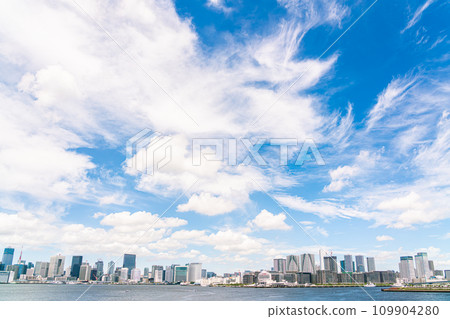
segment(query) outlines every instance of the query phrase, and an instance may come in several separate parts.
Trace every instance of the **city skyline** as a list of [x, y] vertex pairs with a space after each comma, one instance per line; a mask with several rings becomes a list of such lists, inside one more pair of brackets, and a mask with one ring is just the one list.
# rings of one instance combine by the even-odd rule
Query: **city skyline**
[[[209, 278], [209, 270], [202, 267], [202, 263], [190, 262], [185, 265], [173, 264], [171, 266], [151, 265], [151, 273], [149, 267], [139, 268], [136, 263], [137, 258], [136, 254], [124, 254], [122, 258], [122, 267], [116, 266], [120, 260], [110, 261], [105, 272], [103, 260], [99, 259], [93, 264], [83, 260], [83, 256], [78, 255], [72, 256], [70, 267], [65, 267], [65, 256], [58, 254], [51, 257], [49, 262], [39, 261], [27, 263], [22, 257], [22, 249], [15, 265], [13, 262], [14, 248], [8, 246], [3, 252], [0, 270], [4, 273], [8, 271], [18, 272], [16, 280], [22, 275], [47, 277], [51, 278], [60, 277], [73, 278], [83, 281], [97, 280], [102, 281], [104, 276], [110, 276], [116, 274], [118, 280], [140, 282], [142, 278], [151, 278], [154, 283], [170, 282], [195, 282], [203, 278]], [[306, 253], [298, 255], [288, 255], [284, 258], [274, 258], [272, 267], [256, 269], [235, 270], [229, 269], [223, 276], [234, 272], [239, 274], [257, 271], [285, 274], [294, 273], [307, 273], [322, 276], [324, 280], [331, 280], [327, 272], [333, 272], [337, 274], [348, 274], [350, 281], [355, 280], [352, 274], [393, 271], [400, 282], [410, 283], [440, 276], [449, 280], [450, 269], [434, 269], [434, 262], [428, 259], [427, 253], [419, 252], [414, 256], [399, 256], [398, 270], [376, 269], [374, 257], [358, 255], [344, 255], [340, 261], [337, 256], [329, 255], [322, 250], [318, 251], [319, 263], [315, 263], [315, 254]], [[323, 261], [319, 258], [324, 252]]]
[[[221, 271], [266, 268], [274, 258], [292, 255], [285, 266], [292, 269], [314, 264], [326, 264], [319, 251], [333, 252], [349, 271], [362, 266], [368, 271], [367, 256], [375, 258], [377, 269], [398, 269], [399, 256], [412, 256], [422, 275], [434, 269], [450, 269], [450, 168], [450, 115], [448, 18], [450, 6], [446, 1], [419, 0], [402, 2], [358, 0], [267, 0], [257, 4], [234, 0], [227, 1], [147, 0], [135, 6], [124, 0], [108, 7], [101, 2], [56, 5], [51, 1], [2, 1], [0, 9], [0, 247], [24, 247], [23, 260], [47, 261], [50, 273], [61, 273], [62, 256], [83, 256], [83, 260], [74, 264], [77, 273], [87, 260], [92, 267], [100, 257], [106, 265], [126, 252], [140, 256], [136, 265], [127, 262], [129, 277], [134, 266], [184, 264], [194, 260]], [[345, 255], [365, 256], [351, 261]]]

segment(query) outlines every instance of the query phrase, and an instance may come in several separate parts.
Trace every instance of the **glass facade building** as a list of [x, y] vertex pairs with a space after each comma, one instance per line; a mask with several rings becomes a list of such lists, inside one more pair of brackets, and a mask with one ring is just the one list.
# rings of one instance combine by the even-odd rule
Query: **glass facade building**
[[6, 270], [6, 266], [11, 265], [12, 265], [14, 253], [14, 248], [5, 248], [4, 251], [2, 259], [2, 264], [5, 268]]
[[128, 270], [128, 278], [130, 278], [132, 269], [136, 268], [136, 255], [134, 254], [124, 254], [123, 261], [123, 268], [127, 268]]
[[82, 256], [73, 256], [72, 259], [71, 269], [70, 276], [72, 277], [79, 278], [80, 272], [80, 268], [82, 264], [83, 258]]
[[188, 278], [188, 267], [186, 266], [176, 266], [175, 269], [174, 278], [174, 282], [186, 282]]

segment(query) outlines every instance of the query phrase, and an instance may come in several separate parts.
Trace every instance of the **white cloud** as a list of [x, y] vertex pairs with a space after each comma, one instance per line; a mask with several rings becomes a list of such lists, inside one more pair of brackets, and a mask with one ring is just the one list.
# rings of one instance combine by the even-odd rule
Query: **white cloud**
[[275, 215], [264, 209], [252, 220], [247, 224], [251, 227], [255, 227], [256, 229], [269, 230], [289, 230], [293, 228], [284, 222], [287, 216], [282, 213]]
[[413, 16], [408, 22], [406, 26], [401, 32], [402, 33], [403, 33], [410, 28], [416, 24], [420, 19], [422, 15], [422, 13], [436, 0], [426, 0], [424, 4], [417, 8], [418, 9], [414, 12]]
[[178, 205], [177, 210], [181, 212], [194, 211], [204, 215], [212, 216], [224, 214], [233, 211], [236, 207], [232, 200], [228, 200], [221, 197], [211, 195], [210, 193], [201, 193], [198, 195], [195, 194], [190, 197], [189, 201], [185, 204]]
[[287, 207], [301, 212], [314, 214], [322, 218], [326, 219], [339, 217], [342, 218], [351, 218], [353, 217], [365, 219], [370, 219], [370, 214], [351, 207], [346, 207], [345, 205], [330, 201], [325, 200], [309, 201], [297, 196], [284, 195], [280, 195], [275, 197], [281, 204]]
[[385, 90], [380, 94], [379, 94], [377, 102], [370, 112], [367, 121], [367, 130], [372, 129], [377, 123], [381, 119], [389, 112], [399, 104], [405, 97], [408, 91], [415, 83], [417, 79], [414, 77], [407, 76], [403, 78], [398, 78], [391, 81]]
[[99, 200], [99, 204], [102, 205], [108, 205], [110, 204], [121, 205], [125, 204], [127, 199], [127, 195], [125, 194], [116, 193], [114, 194], [108, 195], [100, 197]]
[[226, 6], [225, 1], [226, 0], [207, 0], [207, 6], [224, 12], [225, 13], [229, 13], [233, 11], [234, 10], [230, 7]]
[[381, 236], [376, 236], [376, 240], [379, 241], [389, 241], [394, 240], [394, 238], [390, 236], [386, 235], [379, 235]]
[[150, 228], [169, 228], [183, 226], [187, 224], [187, 221], [182, 219], [171, 217], [164, 217], [162, 218], [158, 215], [143, 211], [139, 211], [134, 213], [126, 212], [115, 213], [109, 214], [103, 217], [100, 222], [101, 225], [111, 226], [115, 228], [114, 229], [125, 232], [131, 232], [135, 231], [146, 230]]

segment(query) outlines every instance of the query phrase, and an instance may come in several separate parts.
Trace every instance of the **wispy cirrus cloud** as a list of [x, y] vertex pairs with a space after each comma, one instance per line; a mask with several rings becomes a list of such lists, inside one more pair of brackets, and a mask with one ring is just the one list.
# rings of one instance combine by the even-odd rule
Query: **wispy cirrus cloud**
[[402, 33], [414, 26], [420, 19], [422, 15], [422, 13], [436, 0], [426, 0], [422, 5], [417, 8], [412, 17], [408, 22], [404, 29], [400, 32]]

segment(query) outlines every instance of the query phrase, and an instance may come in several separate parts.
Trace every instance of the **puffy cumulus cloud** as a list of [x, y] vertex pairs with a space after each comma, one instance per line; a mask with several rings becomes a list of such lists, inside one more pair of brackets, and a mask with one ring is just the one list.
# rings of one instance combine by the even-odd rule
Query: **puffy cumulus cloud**
[[356, 158], [353, 165], [348, 165], [340, 166], [334, 170], [330, 170], [329, 173], [332, 182], [324, 187], [323, 192], [336, 192], [340, 191], [347, 186], [352, 185], [352, 179], [368, 173], [375, 165], [380, 156], [379, 152], [370, 152], [366, 150], [362, 150]]
[[160, 251], [177, 251], [181, 249], [186, 249], [188, 245], [209, 246], [218, 251], [229, 254], [238, 255], [263, 254], [269, 246], [269, 243], [266, 239], [254, 237], [235, 230], [229, 229], [227, 230], [220, 230], [214, 233], [212, 233], [202, 230], [181, 230], [175, 232], [169, 236], [149, 245], [148, 248]]
[[191, 196], [186, 204], [178, 205], [177, 210], [181, 212], [192, 211], [197, 212], [201, 214], [210, 216], [219, 215], [233, 211], [237, 207], [233, 201], [225, 199], [224, 198], [212, 195], [209, 193], [200, 193], [199, 195], [195, 194]]
[[35, 248], [46, 246], [51, 246], [68, 254], [80, 252], [115, 255], [125, 251], [132, 251], [144, 255], [149, 255], [150, 251], [145, 245], [160, 240], [171, 233], [169, 229], [186, 225], [187, 221], [176, 218], [161, 218], [157, 215], [145, 212], [139, 212], [133, 213], [125, 212], [109, 214], [96, 213], [97, 218], [101, 218], [100, 225], [105, 227], [94, 227], [81, 224], [64, 222], [48, 213], [42, 214], [32, 213], [28, 211], [21, 211], [14, 213], [0, 213], [0, 243], [7, 245], [24, 245], [28, 247]]
[[2, 177], [0, 181], [0, 189], [4, 192], [20, 192], [48, 200], [67, 198], [71, 195], [85, 195], [89, 187], [89, 180], [86, 172], [96, 167], [88, 156], [80, 154], [69, 149], [88, 145], [81, 138], [66, 129], [53, 125], [53, 119], [34, 107], [28, 99], [20, 96], [15, 92], [1, 85], [0, 86], [0, 143], [0, 170]]
[[336, 169], [329, 172], [330, 176], [332, 180], [330, 184], [324, 187], [323, 192], [334, 192], [342, 190], [346, 186], [351, 184], [350, 178], [354, 176], [359, 173], [360, 168], [357, 166], [350, 166], [346, 165], [344, 166], [340, 166]]
[[282, 213], [275, 215], [264, 209], [252, 220], [248, 224], [249, 226], [257, 229], [266, 230], [289, 230], [293, 228], [285, 223], [286, 216]]
[[214, 249], [225, 252], [229, 252], [237, 254], [246, 255], [254, 254], [258, 253], [262, 253], [264, 245], [268, 241], [265, 239], [252, 237], [248, 235], [232, 231], [233, 230], [228, 230], [224, 231], [218, 231], [217, 233], [209, 235], [208, 239], [213, 246], [214, 244]]
[[430, 192], [430, 190], [422, 189], [422, 193], [420, 195], [414, 191], [381, 201], [377, 206], [379, 213], [375, 215], [377, 224], [386, 225], [391, 228], [411, 228], [415, 225], [429, 223], [445, 219], [450, 217], [444, 203], [448, 200], [447, 195], [438, 193]]
[[388, 235], [379, 235], [381, 236], [376, 236], [376, 240], [379, 241], [390, 241], [394, 240], [394, 238]]
[[50, 245], [55, 243], [58, 239], [56, 234], [59, 230], [57, 226], [54, 225], [45, 218], [27, 211], [20, 211], [16, 213], [8, 213], [0, 212], [0, 243], [8, 243], [8, 245], [27, 245], [34, 248]]

